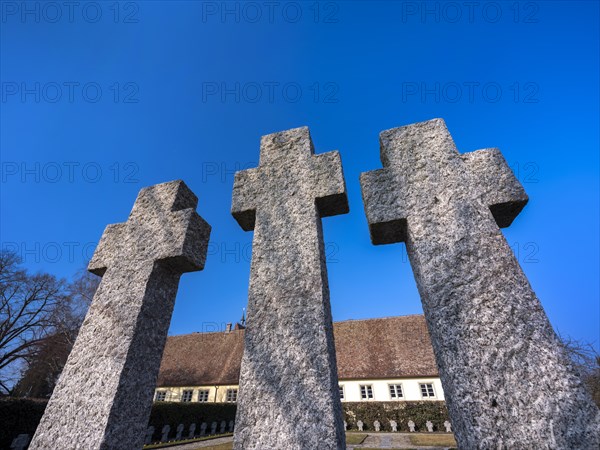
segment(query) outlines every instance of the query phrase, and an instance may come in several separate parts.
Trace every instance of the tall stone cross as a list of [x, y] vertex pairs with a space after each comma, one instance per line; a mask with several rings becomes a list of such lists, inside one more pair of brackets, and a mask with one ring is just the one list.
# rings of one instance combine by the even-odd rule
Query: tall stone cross
[[260, 167], [239, 172], [235, 176], [232, 213], [243, 229], [254, 231], [244, 355], [242, 361], [234, 443], [234, 449], [346, 449], [338, 382], [321, 217], [347, 213], [348, 206], [340, 157], [338, 151], [315, 155], [308, 128], [303, 127], [261, 137]]
[[180, 277], [185, 272], [201, 270], [204, 265], [211, 227], [195, 212], [197, 198], [181, 180], [141, 189], [127, 222], [108, 225], [87, 269], [103, 276], [70, 355], [36, 432], [30, 449], [71, 448], [100, 449], [142, 449], [151, 408], [152, 399]]
[[486, 149], [460, 155], [442, 119], [437, 119], [381, 132], [380, 136], [382, 169], [361, 174], [363, 198], [373, 244], [405, 242], [420, 294], [459, 448], [538, 448], [542, 445], [552, 448], [598, 448], [600, 416], [589, 395], [569, 364], [562, 345], [553, 330], [540, 303], [499, 228], [508, 226], [529, 200], [498, 149]]

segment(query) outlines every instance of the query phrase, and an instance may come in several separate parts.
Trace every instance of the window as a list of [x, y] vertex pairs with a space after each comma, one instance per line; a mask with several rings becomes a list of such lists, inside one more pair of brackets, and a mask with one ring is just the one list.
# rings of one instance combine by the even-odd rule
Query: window
[[340, 399], [343, 400], [344, 398], [344, 389], [343, 385], [339, 385], [339, 391]]
[[429, 383], [421, 383], [420, 386], [422, 398], [434, 398], [435, 396], [434, 387], [433, 389], [433, 384]]
[[198, 393], [198, 402], [208, 402], [209, 394], [209, 390], [199, 390]]
[[227, 389], [226, 394], [226, 402], [236, 402], [237, 400], [238, 389]]
[[158, 391], [156, 392], [155, 401], [161, 401], [161, 402], [166, 400], [166, 391]]
[[183, 390], [181, 398], [182, 403], [183, 402], [191, 402], [193, 394], [193, 390]]
[[373, 394], [372, 385], [360, 385], [361, 399], [365, 400], [374, 399]]
[[390, 397], [392, 400], [397, 399], [403, 398], [403, 394], [402, 385], [400, 384], [390, 384], [389, 387]]

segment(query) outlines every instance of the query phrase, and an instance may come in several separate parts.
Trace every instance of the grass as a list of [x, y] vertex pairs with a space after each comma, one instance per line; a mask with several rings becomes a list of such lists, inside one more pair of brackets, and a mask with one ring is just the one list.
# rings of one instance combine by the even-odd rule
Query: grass
[[226, 443], [213, 446], [205, 447], [201, 449], [203, 450], [232, 450], [233, 448], [233, 444], [231, 441], [230, 443]]
[[[418, 434], [416, 435], [410, 435], [409, 438], [412, 445], [419, 446], [457, 447], [457, 445], [452, 434]], [[346, 433], [346, 441], [348, 445], [357, 445], [362, 443], [367, 436], [367, 434], [355, 433]], [[233, 443], [229, 442], [212, 446], [203, 447], [202, 450], [233, 450]], [[144, 450], [171, 446], [175, 444], [171, 443], [166, 443], [164, 444], [159, 444], [144, 447]], [[177, 442], [177, 445], [185, 443], [196, 442], [207, 440], [207, 438], [200, 439], [197, 439]], [[365, 448], [361, 450], [382, 450], [375, 448]], [[221, 435], [217, 437], [224, 437], [228, 435]]]
[[367, 434], [354, 433], [347, 433], [346, 436], [346, 441], [347, 445], [355, 445], [360, 444], [364, 441], [367, 436]]
[[[233, 436], [233, 433], [224, 433], [226, 434], [221, 434], [192, 439], [188, 439], [179, 441], [174, 441], [155, 444], [151, 444], [143, 446], [143, 450], [157, 449], [192, 443], [205, 441], [224, 437]], [[211, 446], [206, 448], [212, 448]]]
[[[156, 449], [176, 445], [182, 445], [188, 443], [198, 442], [203, 441], [209, 439], [213, 439], [213, 437], [205, 438], [182, 441], [177, 442], [177, 444], [171, 443], [158, 444], [152, 445], [144, 446], [144, 450]], [[360, 444], [364, 441], [368, 434], [353, 433], [346, 434], [346, 443], [350, 445], [355, 445]], [[232, 450], [233, 446], [233, 442], [226, 443], [212, 446], [204, 447], [203, 446], [202, 450]], [[220, 435], [219, 437], [225, 437], [229, 435]]]
[[420, 434], [418, 435], [410, 435], [409, 437], [411, 444], [415, 445], [428, 446], [453, 447], [458, 446], [452, 434]]

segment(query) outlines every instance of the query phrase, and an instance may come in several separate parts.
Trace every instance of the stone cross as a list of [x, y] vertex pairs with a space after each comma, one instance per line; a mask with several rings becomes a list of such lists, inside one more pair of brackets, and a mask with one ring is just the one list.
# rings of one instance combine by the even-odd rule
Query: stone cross
[[113, 448], [139, 448], [143, 445], [158, 373], [181, 273], [203, 269], [211, 227], [195, 211], [198, 199], [181, 180], [141, 189], [127, 222], [107, 226], [88, 268], [92, 272], [103, 276], [62, 373], [35, 434], [30, 449], [71, 448], [76, 442], [79, 447], [88, 449]]
[[206, 422], [202, 422], [200, 428], [200, 436], [204, 436], [206, 435], [206, 431], [207, 427], [208, 426]]
[[145, 444], [150, 444], [152, 441], [155, 430], [155, 429], [153, 426], [149, 426], [147, 429], [146, 433]]
[[191, 439], [195, 437], [196, 424], [194, 423], [192, 423], [189, 428], [188, 437], [188, 439]]
[[411, 420], [409, 420], [408, 423], [409, 431], [411, 432], [415, 432], [415, 423]]
[[30, 438], [29, 434], [19, 434], [16, 438], [15, 437], [11, 443], [10, 449], [13, 450], [24, 450], [26, 449], [29, 442]]
[[357, 420], [357, 426], [359, 431], [363, 431], [363, 426], [364, 426], [363, 422], [359, 420], [358, 422]]
[[426, 427], [428, 431], [429, 432], [433, 432], [433, 423], [431, 421], [427, 421], [426, 423]]
[[233, 193], [232, 214], [244, 230], [254, 230], [244, 356], [242, 360], [234, 442], [234, 448], [336, 449], [345, 447], [342, 411], [339, 392], [322, 225], [320, 218], [348, 212], [348, 206], [340, 157], [338, 151], [315, 155], [308, 128], [304, 127], [262, 136], [259, 167], [236, 173]]
[[162, 429], [161, 442], [166, 442], [169, 440], [168, 438], [170, 430], [170, 425], [164, 425]]
[[392, 427], [392, 432], [397, 432], [397, 422], [393, 420], [391, 420], [390, 423], [391, 429]]
[[182, 438], [183, 433], [184, 429], [184, 425], [183, 424], [179, 424], [176, 430], [176, 435], [175, 440], [181, 440]]
[[499, 443], [508, 448], [532, 448], [555, 439], [557, 448], [584, 448], [584, 443], [599, 444], [600, 414], [579, 378], [572, 369], [562, 345], [553, 330], [544, 311], [499, 227], [508, 227], [529, 199], [498, 149], [486, 149], [460, 155], [443, 120], [436, 119], [382, 132], [380, 136], [382, 169], [361, 174], [362, 192], [373, 244], [405, 243], [421, 298], [455, 434], [460, 448], [474, 448]]
[[451, 433], [452, 432], [451, 423], [449, 421], [445, 421], [444, 424], [445, 430], [447, 433]]
[[379, 421], [376, 420], [374, 423], [374, 427], [375, 431], [379, 432], [380, 430], [381, 425]]
[[218, 423], [216, 422], [212, 422], [211, 424], [211, 428], [210, 432], [211, 436], [212, 434], [216, 434], [217, 429], [218, 425]]

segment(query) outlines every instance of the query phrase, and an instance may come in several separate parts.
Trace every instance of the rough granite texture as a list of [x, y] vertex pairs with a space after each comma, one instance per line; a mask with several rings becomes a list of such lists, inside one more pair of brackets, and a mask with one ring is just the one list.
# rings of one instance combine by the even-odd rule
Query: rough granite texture
[[442, 119], [437, 119], [381, 132], [380, 138], [383, 169], [361, 174], [363, 198], [373, 244], [405, 242], [420, 294], [459, 448], [530, 449], [598, 449], [600, 444], [600, 414], [572, 367], [536, 296], [499, 228], [508, 226], [527, 202], [526, 194], [497, 149], [486, 149], [460, 155]]
[[103, 276], [70, 355], [36, 432], [30, 449], [139, 449], [143, 445], [159, 368], [180, 277], [183, 272], [201, 270], [204, 265], [210, 231], [210, 227], [195, 211], [198, 199], [181, 180], [141, 189], [127, 222], [107, 226], [88, 268], [92, 272]]
[[234, 441], [234, 448], [264, 450], [345, 449], [345, 439], [338, 383], [321, 217], [349, 212], [340, 157], [338, 151], [315, 155], [308, 128], [303, 127], [261, 137], [260, 167], [236, 173], [233, 194], [232, 213], [244, 230], [254, 230], [245, 347], [242, 363]]

